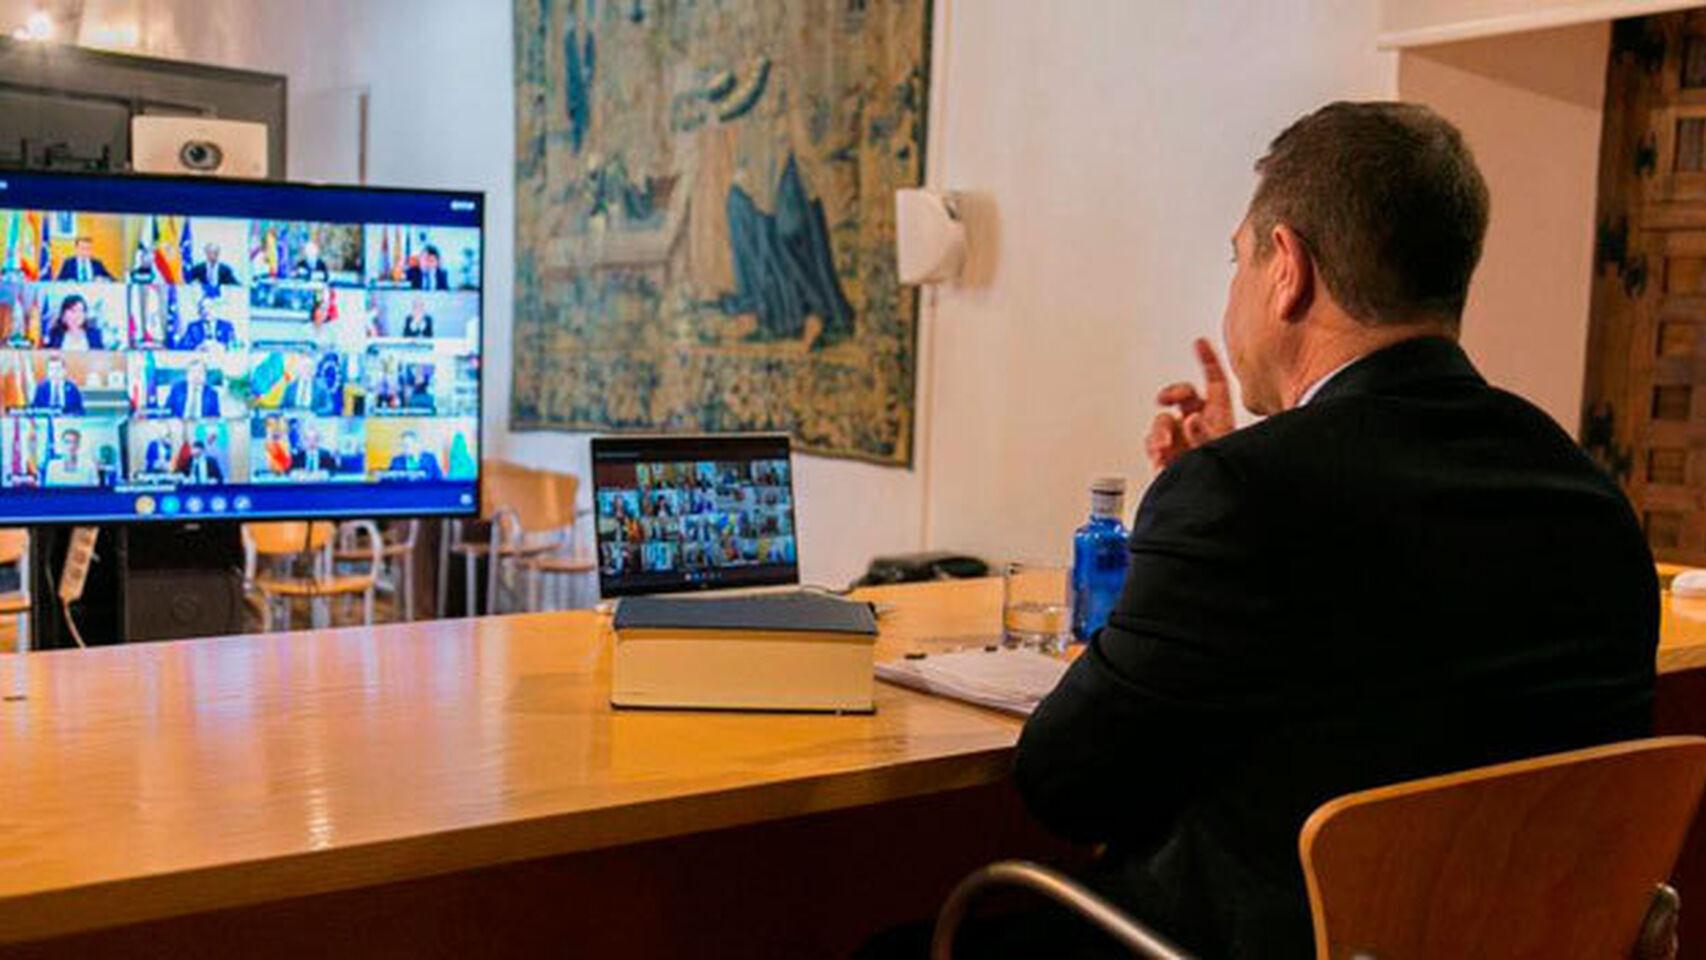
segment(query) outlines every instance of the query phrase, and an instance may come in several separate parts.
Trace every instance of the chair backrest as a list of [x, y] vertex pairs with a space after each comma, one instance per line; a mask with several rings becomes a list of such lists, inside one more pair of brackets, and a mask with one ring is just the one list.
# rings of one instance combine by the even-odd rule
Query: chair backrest
[[482, 463], [482, 515], [489, 518], [501, 510], [513, 515], [523, 535], [563, 529], [571, 525], [574, 518], [575, 497], [578, 491], [578, 477], [572, 474], [538, 470], [505, 461], [487, 460]]
[[1300, 841], [1319, 958], [1365, 957], [1416, 960], [1471, 957], [1631, 957], [1656, 886], [1668, 880], [1706, 783], [1706, 737], [1670, 737], [1628, 742], [1481, 768], [1350, 794], [1323, 805], [1306, 821]]
[[28, 547], [28, 531], [23, 528], [2, 528], [0, 532], [0, 565], [11, 565], [21, 561]]
[[314, 521], [311, 526], [304, 522], [293, 521], [289, 522], [265, 522], [244, 524], [243, 536], [258, 554], [273, 556], [321, 551], [330, 543], [337, 528], [333, 523], [325, 521]]

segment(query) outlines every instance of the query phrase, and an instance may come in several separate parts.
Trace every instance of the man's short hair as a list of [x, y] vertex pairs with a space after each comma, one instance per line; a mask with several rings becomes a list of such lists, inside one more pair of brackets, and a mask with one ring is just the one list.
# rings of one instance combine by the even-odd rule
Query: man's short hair
[[1329, 292], [1350, 315], [1366, 323], [1393, 323], [1442, 318], [1454, 324], [1461, 318], [1470, 279], [1481, 253], [1489, 211], [1488, 189], [1461, 134], [1454, 126], [1423, 105], [1389, 102], [1334, 102], [1298, 120], [1276, 137], [1255, 168], [1261, 179], [1248, 210], [1258, 258], [1269, 255], [1272, 227], [1283, 222], [1302, 237]]

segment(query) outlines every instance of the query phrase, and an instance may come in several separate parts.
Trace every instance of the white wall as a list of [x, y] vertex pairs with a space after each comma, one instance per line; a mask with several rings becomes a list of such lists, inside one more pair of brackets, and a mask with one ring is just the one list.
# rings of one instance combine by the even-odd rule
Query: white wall
[[1399, 96], [1429, 105], [1458, 125], [1475, 154], [1492, 196], [1489, 231], [1464, 318], [1463, 343], [1487, 378], [1532, 400], [1574, 435], [1580, 423], [1591, 293], [1595, 206], [1610, 24], [1591, 24], [1411, 49], [1400, 54]]
[[1189, 341], [1198, 334], [1218, 335], [1229, 268], [1230, 239], [1255, 184], [1251, 164], [1275, 134], [1299, 114], [1332, 99], [1391, 97], [1394, 61], [1374, 48], [1375, 7], [1365, 2], [1130, 3], [1118, 0], [1041, 4], [1019, 0], [954, 0], [947, 7], [946, 98], [931, 148], [943, 151], [945, 185], [988, 192], [1000, 210], [1000, 258], [989, 288], [945, 291], [936, 318], [928, 507], [929, 540], [994, 557], [1067, 558], [1070, 532], [1087, 511], [1087, 484], [1093, 474], [1111, 471], [1146, 481], [1141, 446], [1162, 383], [1195, 375]]

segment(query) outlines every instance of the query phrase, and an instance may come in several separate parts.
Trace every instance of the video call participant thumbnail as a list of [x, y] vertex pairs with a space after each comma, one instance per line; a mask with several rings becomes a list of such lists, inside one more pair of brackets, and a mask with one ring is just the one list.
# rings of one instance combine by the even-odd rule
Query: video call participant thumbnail
[[14, 485], [38, 485], [48, 487], [79, 487], [112, 486], [119, 481], [120, 463], [118, 445], [120, 420], [116, 418], [57, 418], [15, 421], [8, 425], [6, 456], [12, 461], [8, 468], [9, 484]]
[[184, 421], [178, 420], [163, 420], [151, 422], [140, 421], [129, 424], [137, 445], [132, 447], [132, 458], [131, 480], [144, 482], [174, 479], [189, 459], [190, 451], [186, 437]]
[[218, 418], [221, 414], [221, 404], [219, 392], [208, 380], [207, 364], [198, 357], [190, 362], [185, 369], [184, 379], [172, 385], [167, 395], [166, 408], [172, 417], [182, 419]]
[[393, 456], [386, 470], [386, 479], [429, 480], [441, 479], [443, 474], [436, 456], [430, 451], [422, 449], [420, 436], [415, 430], [405, 429], [399, 436], [397, 453]]
[[36, 385], [29, 405], [32, 411], [81, 417], [85, 411], [82, 393], [79, 387], [68, 378], [65, 360], [56, 354], [47, 359], [44, 379]]
[[58, 431], [52, 457], [45, 464], [43, 470], [43, 485], [50, 487], [95, 486], [100, 484], [100, 475], [93, 457], [84, 450], [82, 432], [76, 428], [68, 427]]
[[231, 265], [222, 261], [221, 257], [222, 253], [220, 245], [216, 243], [207, 243], [203, 249], [204, 257], [202, 261], [191, 266], [186, 274], [185, 279], [187, 283], [200, 286], [207, 296], [218, 296], [222, 286], [241, 286], [241, 281]]
[[197, 301], [196, 317], [171, 339], [170, 349], [186, 351], [204, 350], [217, 346], [229, 349], [237, 346], [237, 333], [235, 325], [232, 321], [218, 316], [215, 312], [215, 305], [220, 299], [216, 296], [204, 296]]
[[360, 420], [275, 415], [259, 417], [253, 422], [250, 448], [255, 457], [254, 474], [256, 480], [293, 480], [302, 481], [365, 478], [365, 465], [363, 425]]
[[94, 254], [94, 243], [92, 238], [85, 236], [78, 236], [75, 241], [73, 254], [63, 261], [55, 279], [63, 281], [75, 281], [84, 282], [115, 279], [104, 263]]
[[107, 348], [101, 329], [91, 321], [91, 311], [88, 299], [80, 293], [67, 293], [53, 309], [53, 317], [44, 335], [44, 347], [48, 349], [72, 351], [102, 350]]

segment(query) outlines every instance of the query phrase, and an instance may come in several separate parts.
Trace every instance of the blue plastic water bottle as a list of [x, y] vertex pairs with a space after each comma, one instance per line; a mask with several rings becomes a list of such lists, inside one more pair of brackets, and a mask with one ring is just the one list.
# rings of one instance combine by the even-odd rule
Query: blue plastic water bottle
[[1072, 578], [1072, 612], [1074, 637], [1078, 642], [1087, 641], [1104, 626], [1121, 593], [1129, 560], [1127, 531], [1121, 519], [1124, 507], [1125, 478], [1109, 476], [1093, 479], [1091, 486], [1091, 514], [1089, 520], [1075, 532]]

